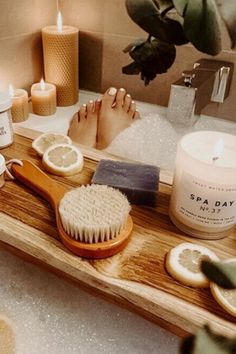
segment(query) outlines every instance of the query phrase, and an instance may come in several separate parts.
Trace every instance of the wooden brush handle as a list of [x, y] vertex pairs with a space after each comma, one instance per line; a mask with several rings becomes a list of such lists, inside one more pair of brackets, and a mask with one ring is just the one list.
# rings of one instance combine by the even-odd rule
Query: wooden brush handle
[[11, 168], [13, 173], [14, 177], [47, 200], [51, 205], [55, 210], [58, 204], [58, 203], [65, 193], [67, 191], [66, 188], [60, 185], [51, 178], [49, 177], [41, 170], [34, 164], [27, 160], [22, 160], [23, 166], [18, 165], [13, 163]]

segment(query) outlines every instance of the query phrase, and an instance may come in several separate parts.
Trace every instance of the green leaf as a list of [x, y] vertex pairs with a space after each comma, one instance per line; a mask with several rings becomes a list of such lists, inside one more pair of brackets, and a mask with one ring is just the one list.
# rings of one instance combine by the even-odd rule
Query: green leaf
[[211, 261], [203, 260], [201, 266], [202, 272], [206, 275], [209, 280], [215, 283], [221, 287], [228, 289], [236, 289], [236, 263], [227, 263]]
[[133, 62], [129, 64], [128, 65], [123, 67], [122, 69], [122, 73], [129, 75], [136, 75], [140, 73], [142, 68], [141, 67], [138, 63], [134, 62]]
[[189, 0], [173, 0], [174, 5], [178, 13], [183, 17], [184, 17], [185, 11], [187, 5]]
[[232, 44], [232, 48], [235, 48], [236, 46], [236, 1], [234, 0], [224, 0], [220, 1], [218, 0], [218, 4], [221, 15], [225, 23], [229, 34], [231, 39]]
[[138, 39], [128, 45], [124, 50], [123, 48], [123, 52], [126, 53], [127, 53], [134, 49], [134, 48], [143, 44], [146, 42], [146, 39]]
[[175, 46], [161, 42], [156, 39], [149, 39], [144, 43], [140, 44], [134, 47], [133, 45], [129, 46], [131, 49], [129, 52], [129, 54], [134, 61], [134, 62], [122, 68], [122, 72], [125, 74], [136, 74], [141, 73], [141, 79], [144, 81], [145, 85], [148, 85], [150, 81], [154, 79], [157, 74], [165, 73], [175, 60], [176, 52]]
[[167, 9], [172, 8], [173, 8], [173, 4], [172, 0], [153, 0], [154, 4], [156, 5], [160, 12], [161, 13], [165, 12]]
[[183, 341], [181, 348], [181, 353], [184, 354], [236, 354], [236, 339], [229, 339], [224, 337], [220, 335], [215, 334], [209, 329], [210, 328], [206, 326], [199, 330], [195, 336], [189, 337]]
[[141, 28], [152, 36], [158, 39], [163, 42], [179, 45], [184, 44], [188, 42], [184, 34], [182, 26], [178, 21], [171, 19], [166, 16], [162, 16], [164, 1], [162, 4], [156, 0], [126, 0], [126, 5], [127, 11], [132, 20], [141, 27]]
[[212, 55], [218, 54], [221, 50], [221, 40], [220, 19], [216, 5], [214, 0], [189, 0], [185, 10], [184, 19], [184, 30], [185, 34], [188, 39], [199, 51]]

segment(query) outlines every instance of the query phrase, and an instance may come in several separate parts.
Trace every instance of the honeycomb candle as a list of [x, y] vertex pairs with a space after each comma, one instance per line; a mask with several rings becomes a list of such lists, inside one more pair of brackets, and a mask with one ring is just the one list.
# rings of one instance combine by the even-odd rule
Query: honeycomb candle
[[36, 83], [32, 85], [31, 89], [31, 93], [32, 109], [33, 113], [43, 116], [53, 115], [56, 111], [56, 88], [54, 84], [45, 83], [43, 79], [39, 82], [41, 83]]
[[169, 211], [170, 218], [179, 229], [192, 236], [205, 239], [219, 239], [228, 235], [233, 229], [236, 224], [236, 136], [219, 132], [205, 131], [199, 131], [187, 135], [182, 138], [178, 144], [175, 168], [175, 172]]
[[42, 29], [43, 52], [44, 60], [44, 66], [45, 80], [55, 84], [57, 88], [57, 106], [69, 106], [75, 104], [78, 100], [78, 29], [70, 26], [62, 26], [61, 13], [58, 14], [57, 26], [48, 26]]
[[14, 89], [12, 85], [9, 85], [9, 94], [12, 100], [12, 105], [11, 110], [12, 120], [15, 124], [16, 123], [24, 121], [28, 119], [29, 112], [28, 101], [28, 94], [26, 90], [22, 89]]

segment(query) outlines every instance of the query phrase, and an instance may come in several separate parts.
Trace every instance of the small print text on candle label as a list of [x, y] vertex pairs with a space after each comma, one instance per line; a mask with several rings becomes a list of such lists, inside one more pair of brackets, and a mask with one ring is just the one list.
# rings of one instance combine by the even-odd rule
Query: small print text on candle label
[[187, 221], [198, 225], [219, 226], [223, 227], [236, 224], [236, 185], [216, 184], [193, 176], [185, 172], [182, 177], [176, 193], [176, 212], [178, 213]]
[[2, 136], [7, 134], [7, 133], [4, 127], [0, 127], [0, 135]]

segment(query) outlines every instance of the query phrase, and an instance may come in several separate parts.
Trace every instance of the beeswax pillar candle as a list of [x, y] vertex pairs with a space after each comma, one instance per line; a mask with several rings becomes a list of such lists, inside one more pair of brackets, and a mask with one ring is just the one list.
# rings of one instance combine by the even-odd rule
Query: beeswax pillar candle
[[236, 136], [220, 132], [208, 131], [199, 131], [184, 136], [179, 142], [177, 151], [174, 180], [171, 197], [170, 208], [170, 218], [179, 229], [192, 236], [208, 239], [217, 239], [225, 237], [232, 231], [236, 224]]
[[43, 116], [53, 115], [56, 111], [56, 89], [55, 85], [47, 83], [45, 83], [42, 79], [40, 83], [33, 84], [31, 88], [31, 93], [32, 107], [33, 113]]
[[69, 106], [75, 104], [78, 100], [78, 29], [71, 26], [63, 26], [59, 20], [57, 26], [48, 26], [42, 29], [43, 50], [44, 62], [44, 68], [45, 80], [56, 85], [57, 91], [57, 106]]
[[28, 99], [28, 94], [26, 90], [22, 89], [13, 89], [12, 85], [10, 85], [9, 88], [9, 93], [11, 97], [12, 101], [12, 106], [11, 108], [12, 120], [15, 124], [16, 123], [24, 121], [28, 119], [29, 112]]

